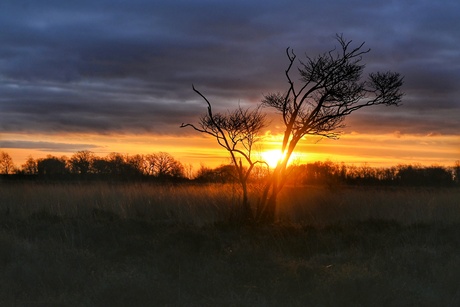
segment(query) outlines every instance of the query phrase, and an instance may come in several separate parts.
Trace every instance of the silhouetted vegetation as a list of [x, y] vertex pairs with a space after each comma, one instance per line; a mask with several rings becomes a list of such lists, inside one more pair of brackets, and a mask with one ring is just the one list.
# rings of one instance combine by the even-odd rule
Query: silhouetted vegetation
[[273, 109], [279, 114], [283, 121], [284, 127], [283, 139], [281, 147], [282, 157], [266, 182], [257, 210], [261, 220], [269, 222], [274, 222], [277, 203], [277, 197], [289, 179], [288, 162], [301, 139], [308, 135], [337, 139], [341, 133], [340, 129], [344, 127], [345, 118], [352, 113], [361, 109], [379, 105], [396, 106], [400, 104], [403, 94], [401, 90], [403, 79], [398, 72], [372, 72], [367, 77], [363, 75], [365, 66], [362, 62], [364, 55], [368, 53], [371, 49], [363, 49], [364, 42], [355, 47], [341, 35], [336, 35], [339, 47], [313, 57], [306, 55], [305, 61], [299, 60], [297, 69], [298, 81], [293, 78], [291, 69], [296, 65], [297, 57], [293, 50], [288, 48], [286, 52], [289, 62], [285, 75], [289, 86], [284, 93], [277, 92], [264, 95], [263, 105]]
[[4, 151], [0, 152], [0, 174], [10, 174], [14, 172], [14, 166], [13, 161], [10, 155], [6, 152], [2, 152]]
[[20, 169], [16, 168], [14, 172], [2, 172], [4, 178], [17, 179], [40, 180], [118, 180], [126, 181], [147, 180], [168, 181], [173, 180], [177, 181], [186, 179], [183, 165], [168, 153], [162, 152], [146, 155], [124, 155], [117, 153], [111, 153], [105, 157], [99, 157], [90, 151], [78, 151], [69, 158], [49, 155], [45, 158], [34, 159], [30, 156]]
[[347, 165], [343, 163], [334, 163], [329, 160], [324, 162], [317, 162], [304, 165], [296, 165], [290, 166], [288, 170], [291, 174], [288, 182], [291, 184], [316, 184], [333, 186], [334, 185], [373, 185], [396, 186], [451, 186], [458, 185], [458, 167], [456, 163], [453, 167], [432, 166], [410, 165], [400, 165], [392, 167], [371, 167], [365, 164], [360, 166], [351, 165]]
[[[140, 181], [153, 180], [159, 182], [163, 181], [209, 183], [239, 183], [239, 173], [233, 164], [223, 165], [213, 168], [202, 165], [193, 175], [185, 176], [185, 169], [182, 163], [169, 154], [164, 152], [144, 155], [124, 155], [117, 153], [111, 153], [105, 157], [99, 157], [90, 151], [78, 151], [69, 158], [49, 155], [45, 158], [35, 159], [30, 156], [20, 168], [15, 168], [11, 158], [5, 159], [8, 164], [8, 173], [2, 171], [2, 178], [24, 180], [103, 180]], [[338, 186], [342, 185], [419, 186], [446, 187], [460, 185], [460, 161], [456, 161], [452, 167], [412, 165], [399, 165], [391, 167], [374, 167], [364, 164], [359, 166], [329, 161], [317, 161], [317, 162], [299, 165], [290, 165], [287, 170], [289, 174], [287, 185], [315, 185]], [[262, 184], [270, 175], [270, 170], [264, 166], [254, 166], [247, 180], [248, 184], [253, 183]], [[9, 156], [7, 152], [3, 152], [3, 156]]]
[[[365, 65], [361, 63], [364, 55], [371, 51], [363, 49], [364, 43], [354, 47], [341, 35], [335, 35], [340, 46], [315, 57], [306, 56], [305, 60], [297, 60], [297, 56], [290, 47], [285, 50], [289, 61], [285, 74], [289, 86], [285, 92], [270, 93], [264, 96], [261, 106], [274, 109], [279, 115], [284, 127], [283, 138], [280, 148], [282, 155], [275, 168], [266, 178], [264, 187], [260, 193], [255, 212], [251, 211], [247, 195], [247, 181], [254, 166], [258, 161], [252, 161], [250, 154], [255, 137], [264, 125], [264, 117], [258, 112], [260, 105], [254, 112], [238, 109], [225, 115], [212, 113], [212, 106], [209, 100], [200, 92], [193, 88], [207, 103], [208, 111], [200, 120], [199, 126], [182, 123], [181, 127], [191, 126], [198, 131], [215, 137], [217, 143], [226, 149], [238, 174], [238, 178], [243, 190], [242, 206], [246, 215], [246, 219], [270, 223], [274, 222], [278, 196], [289, 179], [288, 163], [300, 140], [309, 135], [336, 139], [340, 136], [345, 118], [352, 113], [361, 109], [379, 105], [396, 106], [400, 104], [403, 94], [401, 90], [403, 79], [399, 73], [389, 71], [370, 73], [366, 79], [363, 75]], [[292, 70], [297, 72], [299, 79], [294, 81]], [[242, 160], [247, 163], [247, 167], [243, 167]], [[297, 64], [297, 69], [293, 68]]]
[[233, 176], [241, 186], [242, 200], [238, 207], [235, 218], [244, 222], [253, 222], [255, 219], [249, 200], [248, 189], [248, 183], [251, 177], [253, 169], [259, 164], [267, 164], [264, 162], [253, 158], [253, 152], [254, 146], [260, 139], [261, 129], [267, 126], [266, 116], [260, 112], [260, 106], [253, 110], [248, 109], [244, 109], [240, 106], [233, 112], [228, 111], [227, 114], [217, 113], [213, 113], [211, 103], [203, 94], [193, 87], [193, 90], [204, 99], [208, 106], [206, 114], [201, 117], [199, 125], [187, 124], [182, 123], [181, 128], [190, 126], [195, 130], [202, 133], [210, 135], [216, 139], [217, 143], [229, 153], [233, 171], [231, 172]]

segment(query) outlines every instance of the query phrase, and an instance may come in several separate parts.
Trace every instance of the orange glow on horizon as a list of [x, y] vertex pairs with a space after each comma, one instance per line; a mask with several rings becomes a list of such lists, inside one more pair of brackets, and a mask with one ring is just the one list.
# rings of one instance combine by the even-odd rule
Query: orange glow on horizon
[[[131, 155], [139, 154], [143, 155], [162, 151], [170, 154], [186, 166], [192, 165], [194, 170], [198, 170], [202, 164], [209, 168], [231, 163], [227, 151], [219, 146], [213, 138], [201, 135], [171, 136], [142, 134], [138, 135], [126, 134], [108, 135], [84, 134], [60, 134], [48, 135], [2, 134], [0, 142], [11, 144], [18, 143], [18, 147], [8, 146], [0, 150], [8, 153], [13, 159], [15, 166], [20, 167], [31, 155], [34, 159], [43, 158], [49, 155], [71, 157], [75, 152], [86, 149], [94, 152], [97, 156], [104, 157], [113, 152]], [[329, 160], [336, 163], [357, 164], [366, 163], [370, 166], [395, 166], [399, 164], [413, 164], [451, 166], [460, 158], [460, 137], [453, 135], [438, 135], [432, 136], [389, 134], [369, 134], [349, 133], [344, 135], [338, 140], [322, 139], [319, 143], [317, 138], [308, 138], [300, 142], [291, 158], [290, 163], [302, 164], [312, 162]], [[255, 159], [267, 160], [271, 168], [276, 166], [277, 161], [280, 157], [279, 146], [282, 136], [267, 133], [257, 145], [254, 151]]]

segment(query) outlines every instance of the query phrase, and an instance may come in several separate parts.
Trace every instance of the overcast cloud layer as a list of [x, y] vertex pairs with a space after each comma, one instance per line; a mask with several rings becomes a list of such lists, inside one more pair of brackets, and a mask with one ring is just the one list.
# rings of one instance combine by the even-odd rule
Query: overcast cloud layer
[[312, 56], [327, 51], [337, 45], [333, 35], [340, 33], [357, 44], [364, 42], [372, 51], [363, 58], [369, 70], [395, 70], [405, 76], [403, 107], [397, 108], [380, 108], [377, 112], [370, 110], [354, 115], [349, 122], [353, 129], [363, 132], [434, 134], [458, 134], [460, 125], [460, 25], [458, 21], [460, 4], [458, 0], [436, 1], [330, 1], [326, 0], [310, 1], [214, 1], [80, 0], [76, 1], [48, 0], [2, 0], [0, 6], [0, 133], [15, 133], [92, 132], [105, 134], [110, 132], [177, 134], [192, 133], [177, 127], [183, 122], [194, 122], [205, 109], [203, 102], [192, 90], [192, 83], [220, 108], [232, 108], [239, 102], [257, 103], [264, 93], [286, 90], [285, 70], [287, 63], [285, 48], [291, 46], [302, 59], [304, 52]]

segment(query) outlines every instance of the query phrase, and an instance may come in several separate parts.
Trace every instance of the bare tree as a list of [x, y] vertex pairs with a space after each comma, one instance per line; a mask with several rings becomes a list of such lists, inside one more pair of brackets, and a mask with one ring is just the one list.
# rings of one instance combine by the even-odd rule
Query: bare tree
[[143, 160], [144, 173], [153, 176], [161, 178], [174, 177], [174, 178], [185, 177], [185, 169], [183, 165], [178, 161], [170, 154], [165, 152], [157, 152], [159, 153], [150, 154], [146, 155]]
[[363, 49], [364, 42], [356, 47], [351, 47], [352, 41], [345, 40], [342, 35], [335, 36], [340, 46], [313, 58], [307, 56], [305, 61], [299, 61], [298, 73], [300, 74], [300, 84], [295, 84], [291, 75], [297, 56], [291, 48], [286, 49], [289, 64], [285, 72], [289, 87], [285, 93], [270, 93], [263, 98], [263, 105], [275, 109], [281, 116], [285, 127], [283, 140], [281, 146], [282, 158], [274, 170], [264, 189], [258, 205], [258, 218], [268, 222], [274, 222], [277, 196], [285, 184], [287, 176], [287, 164], [299, 141], [306, 135], [313, 135], [336, 139], [340, 136], [340, 129], [344, 127], [343, 122], [347, 115], [362, 108], [378, 105], [396, 106], [400, 104], [403, 94], [400, 90], [404, 80], [399, 73], [391, 72], [379, 72], [369, 74], [368, 78], [363, 80], [364, 64], [361, 63], [363, 54], [369, 53], [370, 49]]
[[86, 150], [82, 151], [78, 151], [73, 155], [72, 156], [69, 161], [70, 167], [71, 172], [78, 174], [84, 175], [90, 172], [92, 167], [93, 161], [95, 158], [95, 156], [93, 152]]
[[236, 170], [238, 180], [242, 189], [242, 197], [241, 210], [237, 210], [237, 218], [242, 221], [248, 221], [253, 220], [254, 216], [248, 198], [248, 180], [253, 169], [256, 164], [261, 162], [252, 158], [253, 146], [259, 140], [260, 132], [266, 125], [266, 119], [265, 115], [261, 113], [259, 107], [252, 110], [239, 107], [233, 111], [229, 111], [225, 114], [219, 113], [213, 113], [211, 103], [203, 94], [193, 87], [193, 90], [204, 99], [208, 106], [206, 114], [201, 117], [198, 126], [191, 124], [182, 124], [181, 128], [189, 126], [199, 132], [210, 135], [216, 139], [217, 143], [228, 151], [232, 163]]
[[193, 165], [190, 163], [186, 165], [184, 165], [184, 174], [185, 178], [189, 179], [193, 179]]
[[156, 154], [153, 154], [152, 165], [154, 175], [161, 178], [170, 177], [184, 177], [184, 168], [182, 164], [178, 161], [174, 159], [174, 158], [171, 154], [164, 152], [160, 152]]
[[456, 160], [454, 166], [453, 165], [453, 170], [454, 182], [458, 183], [456, 184], [460, 183], [460, 160]]
[[142, 175], [146, 174], [144, 156], [139, 154], [134, 154], [136, 155], [128, 156], [126, 157], [126, 161], [127, 165], [129, 165], [128, 169], [131, 174], [142, 174]]
[[6, 152], [2, 151], [1, 153], [0, 151], [0, 174], [12, 174], [14, 170], [14, 165], [13, 160], [10, 155]]
[[110, 174], [115, 175], [121, 175], [126, 174], [127, 165], [126, 162], [125, 156], [119, 153], [115, 152], [111, 152], [106, 156], [105, 160], [108, 162], [107, 165], [109, 169]]
[[46, 158], [37, 160], [37, 166], [38, 174], [41, 175], [53, 176], [56, 175], [62, 175], [67, 174], [68, 170], [66, 166], [66, 158], [64, 157], [59, 158], [51, 155], [48, 155]]
[[36, 160], [31, 156], [29, 156], [25, 163], [21, 166], [22, 168], [22, 170], [25, 174], [34, 175], [38, 173], [38, 165]]
[[155, 174], [156, 155], [154, 154], [148, 154], [144, 156], [144, 166], [145, 174], [154, 176]]

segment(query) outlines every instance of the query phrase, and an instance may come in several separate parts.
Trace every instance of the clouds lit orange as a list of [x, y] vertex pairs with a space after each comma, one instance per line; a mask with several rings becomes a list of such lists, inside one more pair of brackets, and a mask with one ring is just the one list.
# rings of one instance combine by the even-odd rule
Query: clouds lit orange
[[[127, 154], [146, 154], [160, 151], [169, 152], [181, 161], [198, 166], [203, 163], [213, 167], [228, 162], [228, 156], [210, 139], [179, 127], [181, 123], [191, 123], [206, 111], [206, 106], [192, 89], [192, 83], [211, 100], [216, 111], [255, 106], [268, 93], [285, 91], [286, 48], [290, 47], [304, 60], [304, 53], [314, 56], [331, 49], [335, 33], [342, 33], [355, 44], [364, 43], [373, 50], [365, 57], [366, 71], [397, 71], [404, 77], [403, 104], [398, 109], [383, 107], [356, 113], [346, 119], [341, 139], [337, 141], [308, 137], [299, 142], [296, 153], [301, 161], [332, 160], [337, 162], [383, 164], [412, 163], [450, 165], [460, 158], [460, 103], [458, 99], [456, 80], [460, 79], [459, 71], [452, 68], [458, 60], [460, 49], [456, 44], [458, 34], [456, 13], [460, 10], [458, 1], [444, 1], [442, 7], [436, 3], [361, 3], [359, 10], [345, 2], [296, 3], [296, 13], [281, 8], [278, 2], [246, 2], [220, 1], [206, 4], [199, 1], [181, 3], [180, 7], [173, 1], [153, 5], [151, 1], [113, 2], [102, 0], [91, 4], [63, 2], [56, 7], [54, 3], [42, 1], [24, 6], [14, 1], [3, 2], [0, 17], [3, 31], [0, 49], [0, 149], [9, 153], [17, 165], [23, 164], [29, 155], [39, 158], [49, 154], [70, 156], [77, 151], [89, 150], [103, 156], [111, 152]], [[274, 118], [258, 150], [264, 155], [278, 148], [282, 132], [282, 123]]]

